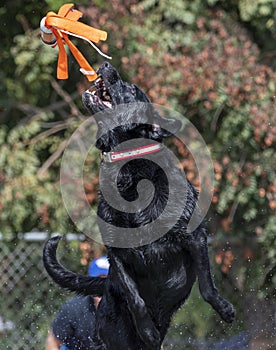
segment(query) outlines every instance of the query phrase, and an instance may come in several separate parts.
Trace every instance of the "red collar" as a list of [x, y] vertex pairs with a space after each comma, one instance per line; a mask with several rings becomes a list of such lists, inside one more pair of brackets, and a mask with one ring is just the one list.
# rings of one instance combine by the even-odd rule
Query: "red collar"
[[102, 153], [102, 157], [105, 162], [107, 162], [111, 163], [126, 159], [135, 158], [140, 156], [143, 155], [151, 154], [159, 151], [162, 147], [162, 145], [157, 143], [153, 143], [155, 144], [149, 144], [149, 145], [136, 148], [124, 151], [114, 152], [104, 152]]

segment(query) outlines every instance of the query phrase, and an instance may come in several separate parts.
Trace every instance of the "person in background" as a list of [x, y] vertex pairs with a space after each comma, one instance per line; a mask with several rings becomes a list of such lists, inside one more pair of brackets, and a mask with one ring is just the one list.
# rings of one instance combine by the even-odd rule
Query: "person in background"
[[[84, 296], [75, 296], [61, 307], [48, 333], [46, 341], [45, 350], [103, 350], [105, 349], [97, 335], [95, 328], [96, 309], [101, 299], [100, 297]], [[88, 275], [94, 277], [106, 277], [108, 273], [109, 265], [107, 257], [103, 256], [92, 261], [89, 266]]]

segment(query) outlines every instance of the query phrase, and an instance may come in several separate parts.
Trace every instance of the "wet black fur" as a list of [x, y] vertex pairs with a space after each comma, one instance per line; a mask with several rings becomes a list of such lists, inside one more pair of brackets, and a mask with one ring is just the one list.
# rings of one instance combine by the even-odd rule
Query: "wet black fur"
[[[56, 249], [60, 237], [51, 238], [46, 244], [44, 250], [44, 264], [51, 277], [61, 286], [77, 293], [96, 295], [103, 295], [98, 311], [97, 319], [99, 334], [105, 345], [107, 350], [159, 350], [166, 334], [172, 316], [188, 297], [194, 282], [198, 278], [201, 295], [219, 314], [227, 322], [233, 322], [235, 315], [234, 307], [219, 295], [211, 275], [208, 255], [206, 230], [203, 222], [194, 232], [187, 233], [187, 226], [197, 202], [197, 192], [190, 183], [186, 182], [187, 201], [180, 218], [171, 229], [170, 220], [174, 212], [168, 213], [164, 222], [169, 228], [166, 234], [151, 243], [134, 248], [114, 248], [111, 241], [119, 239], [111, 229], [100, 223], [100, 229], [107, 248], [110, 265], [110, 270], [107, 279], [95, 278], [77, 275], [64, 268], [56, 259]], [[182, 174], [175, 166], [169, 151], [165, 148], [151, 156], [152, 160], [139, 158], [130, 161], [119, 170], [122, 164], [101, 162], [102, 180], [111, 181], [119, 173], [117, 186], [123, 198], [130, 201], [137, 199], [137, 185], [141, 179], [147, 179], [154, 184], [156, 190], [150, 206], [140, 212], [126, 214], [111, 207], [100, 193], [99, 198], [98, 215], [107, 222], [122, 227], [138, 227], [154, 220], [162, 211], [168, 198], [168, 190], [166, 176], [162, 169], [170, 169], [175, 182], [183, 183]], [[138, 107], [130, 106], [126, 113], [114, 113], [108, 109], [97, 99], [87, 92], [83, 96], [83, 102], [92, 115], [103, 110], [113, 118], [122, 118], [125, 126], [115, 128], [101, 136], [96, 145], [102, 152], [113, 150], [124, 140], [143, 137], [146, 143], [159, 142], [172, 134], [166, 130], [177, 131], [180, 125], [176, 120], [165, 120], [152, 108], [150, 116], [144, 106]], [[113, 107], [122, 103], [137, 102], [150, 102], [145, 94], [134, 85], [122, 81], [117, 71], [108, 63], [103, 63], [98, 72], [104, 80], [108, 92], [112, 98]], [[110, 129], [110, 120], [100, 114], [96, 116], [100, 136], [102, 129]], [[138, 113], [140, 123], [132, 123], [132, 117]], [[158, 158], [163, 167], [156, 166], [154, 161]], [[178, 190], [173, 193], [177, 202]], [[128, 208], [121, 207], [122, 211]]]

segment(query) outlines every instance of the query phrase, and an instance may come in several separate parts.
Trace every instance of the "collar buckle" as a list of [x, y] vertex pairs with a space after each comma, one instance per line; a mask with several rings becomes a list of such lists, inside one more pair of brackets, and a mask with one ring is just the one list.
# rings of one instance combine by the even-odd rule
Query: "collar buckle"
[[106, 162], [110, 162], [111, 164], [112, 161], [110, 152], [103, 152], [102, 155], [102, 159]]

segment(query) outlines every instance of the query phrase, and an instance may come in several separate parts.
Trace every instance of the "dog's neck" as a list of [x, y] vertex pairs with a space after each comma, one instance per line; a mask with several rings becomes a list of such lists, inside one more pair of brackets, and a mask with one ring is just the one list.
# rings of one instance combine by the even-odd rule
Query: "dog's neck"
[[162, 147], [162, 144], [158, 143], [152, 143], [145, 146], [133, 148], [131, 149], [115, 152], [116, 151], [110, 152], [103, 152], [102, 154], [102, 158], [104, 162], [112, 163], [123, 160], [127, 159], [131, 159], [144, 156], [144, 155], [148, 155], [160, 151]]

